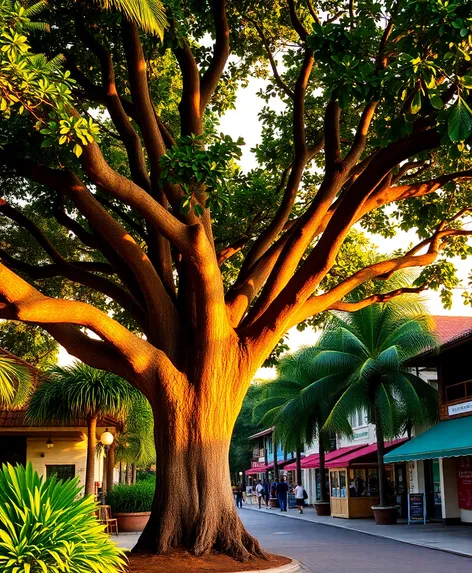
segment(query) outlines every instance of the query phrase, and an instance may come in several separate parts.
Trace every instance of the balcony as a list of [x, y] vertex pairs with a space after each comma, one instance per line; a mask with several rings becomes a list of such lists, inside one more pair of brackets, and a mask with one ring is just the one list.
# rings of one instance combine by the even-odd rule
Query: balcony
[[253, 452], [252, 457], [255, 458], [263, 458], [264, 456], [264, 448], [253, 448]]
[[470, 380], [448, 386], [445, 387], [446, 402], [455, 402], [469, 398], [472, 398], [472, 380]]

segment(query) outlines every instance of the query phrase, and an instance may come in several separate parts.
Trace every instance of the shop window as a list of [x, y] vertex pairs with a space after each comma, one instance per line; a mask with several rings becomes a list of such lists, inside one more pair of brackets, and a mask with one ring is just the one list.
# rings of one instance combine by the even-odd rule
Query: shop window
[[75, 477], [75, 465], [46, 465], [46, 477], [49, 478], [54, 475], [58, 479], [66, 480]]
[[350, 423], [352, 428], [356, 428], [361, 427], [366, 425], [367, 421], [367, 413], [365, 409], [361, 408], [352, 413], [349, 418]]
[[350, 497], [362, 497], [367, 495], [367, 473], [365, 469], [349, 469], [349, 491]]
[[338, 471], [330, 472], [331, 478], [331, 496], [337, 498], [346, 498], [347, 494], [347, 488], [346, 471], [342, 470]]
[[367, 470], [367, 496], [378, 496], [379, 492], [378, 471], [377, 468], [371, 468]]

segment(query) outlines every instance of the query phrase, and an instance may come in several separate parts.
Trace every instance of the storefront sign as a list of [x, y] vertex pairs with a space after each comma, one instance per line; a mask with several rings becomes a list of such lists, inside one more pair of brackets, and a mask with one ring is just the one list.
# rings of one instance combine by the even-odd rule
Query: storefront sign
[[468, 412], [472, 412], [472, 401], [462, 403], [448, 406], [448, 414], [451, 416], [460, 414]]
[[457, 478], [458, 488], [459, 508], [468, 510], [472, 510], [472, 456], [465, 456], [457, 459]]
[[361, 432], [354, 432], [353, 436], [354, 440], [363, 438], [368, 437], [368, 431], [363, 431]]
[[426, 514], [425, 493], [408, 493], [408, 524], [413, 523], [421, 523], [426, 524]]

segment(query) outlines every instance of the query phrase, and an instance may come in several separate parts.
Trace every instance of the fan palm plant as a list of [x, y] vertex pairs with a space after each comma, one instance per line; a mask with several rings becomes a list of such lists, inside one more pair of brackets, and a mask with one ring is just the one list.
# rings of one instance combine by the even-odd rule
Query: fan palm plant
[[387, 479], [383, 460], [385, 439], [392, 439], [402, 434], [408, 424], [435, 423], [438, 417], [438, 405], [437, 392], [423, 380], [409, 371], [405, 363], [408, 359], [437, 345], [435, 338], [429, 330], [426, 316], [417, 314], [417, 306], [403, 299], [371, 306], [351, 314], [339, 314], [318, 342], [314, 367], [318, 375], [318, 382], [305, 390], [305, 398], [308, 404], [317, 403], [327, 396], [337, 397], [323, 427], [338, 432], [349, 433], [349, 416], [361, 408], [368, 410], [370, 423], [375, 424], [378, 456], [380, 506], [387, 506]]
[[318, 372], [313, 365], [318, 350], [314, 347], [303, 349], [282, 359], [278, 366], [278, 377], [273, 381], [266, 384], [265, 391], [261, 400], [254, 408], [253, 414], [256, 419], [261, 419], [261, 424], [274, 426], [276, 434], [286, 450], [296, 450], [297, 480], [301, 475], [301, 463], [300, 456], [302, 442], [309, 443], [318, 437], [319, 453], [320, 501], [327, 501], [326, 474], [324, 459], [328, 433], [324, 426], [334, 402], [335, 397], [330, 395], [322, 400], [311, 402], [306, 398], [306, 390], [316, 384]]
[[13, 356], [3, 355], [0, 355], [0, 408], [22, 405], [26, 400], [31, 390], [32, 384], [32, 377], [30, 372], [27, 367], [18, 363]]
[[67, 367], [53, 367], [49, 372], [49, 378], [39, 385], [29, 402], [26, 415], [27, 423], [42, 424], [59, 424], [66, 425], [78, 419], [86, 419], [88, 439], [87, 446], [87, 461], [85, 487], [85, 495], [91, 495], [94, 491], [94, 483], [96, 444], [96, 431], [99, 418], [108, 415], [120, 420], [124, 420], [131, 409], [133, 402], [140, 399], [141, 394], [127, 382], [113, 374], [92, 368], [82, 363], [77, 363]]
[[100, 6], [106, 9], [115, 9], [123, 13], [126, 18], [136, 23], [145, 31], [159, 36], [162, 38], [167, 25], [166, 13], [165, 8], [161, 0], [95, 0]]
[[[157, 35], [162, 39], [164, 32], [167, 27], [166, 10], [161, 0], [95, 0], [93, 1], [105, 10], [114, 9], [122, 13], [129, 20], [135, 23], [139, 26], [146, 32]], [[43, 12], [47, 7], [47, 0], [31, 1], [26, 0], [22, 2], [23, 6], [21, 16], [25, 21], [25, 25], [28, 30], [49, 30], [49, 25], [42, 22], [33, 22], [30, 20]]]
[[143, 467], [156, 463], [156, 454], [154, 440], [154, 423], [152, 410], [148, 401], [142, 394], [133, 404], [127, 417], [123, 432], [119, 433], [116, 438], [115, 455], [116, 461], [127, 464], [131, 464], [134, 469], [138, 466]]

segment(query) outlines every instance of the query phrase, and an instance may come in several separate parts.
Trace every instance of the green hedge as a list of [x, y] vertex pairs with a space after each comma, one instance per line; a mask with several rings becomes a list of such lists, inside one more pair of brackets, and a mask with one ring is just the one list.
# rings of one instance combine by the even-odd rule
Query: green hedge
[[152, 503], [156, 484], [155, 480], [147, 480], [139, 482], [134, 485], [123, 485], [125, 484], [116, 485], [107, 495], [107, 504], [111, 506], [113, 513], [124, 513], [147, 512], [151, 511]]

